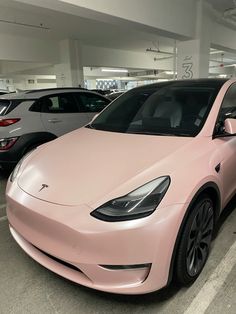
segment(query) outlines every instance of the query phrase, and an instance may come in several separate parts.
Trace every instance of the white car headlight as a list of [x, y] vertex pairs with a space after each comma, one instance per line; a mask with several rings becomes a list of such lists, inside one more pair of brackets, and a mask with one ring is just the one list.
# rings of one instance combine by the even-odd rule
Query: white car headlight
[[128, 194], [124, 196], [109, 201], [98, 208], [91, 213], [92, 216], [98, 219], [106, 221], [121, 221], [135, 219], [145, 217], [149, 215], [154, 211], [161, 201], [165, 194], [170, 184], [170, 176], [163, 176], [165, 177], [160, 177], [142, 186]]
[[29, 156], [33, 151], [32, 149], [31, 151], [24, 155], [17, 164], [12, 172], [10, 176], [10, 181], [13, 182], [17, 177], [21, 168], [22, 164]]

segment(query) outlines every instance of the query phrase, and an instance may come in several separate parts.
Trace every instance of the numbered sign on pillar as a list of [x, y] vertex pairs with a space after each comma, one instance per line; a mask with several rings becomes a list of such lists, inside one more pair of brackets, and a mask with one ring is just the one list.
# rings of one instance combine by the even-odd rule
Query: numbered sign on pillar
[[182, 63], [182, 75], [181, 79], [192, 79], [194, 76], [194, 71], [193, 73], [194, 68], [192, 67], [194, 67], [193, 56], [191, 55], [186, 55], [183, 60]]
[[193, 40], [189, 41], [179, 42], [178, 46], [177, 59], [177, 75], [178, 79], [187, 79], [198, 78], [199, 76], [199, 66], [200, 68], [199, 59], [199, 41], [197, 40]]

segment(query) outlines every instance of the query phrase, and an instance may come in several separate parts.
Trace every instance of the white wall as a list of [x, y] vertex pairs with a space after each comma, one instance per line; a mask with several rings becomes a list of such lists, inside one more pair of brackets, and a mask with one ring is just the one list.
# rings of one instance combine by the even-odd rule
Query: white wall
[[17, 75], [12, 77], [12, 84], [11, 89], [14, 90], [18, 89], [21, 90], [41, 89], [46, 88], [53, 88], [57, 87], [56, 82], [56, 77], [51, 75], [49, 76], [43, 75], [39, 76], [33, 75]]

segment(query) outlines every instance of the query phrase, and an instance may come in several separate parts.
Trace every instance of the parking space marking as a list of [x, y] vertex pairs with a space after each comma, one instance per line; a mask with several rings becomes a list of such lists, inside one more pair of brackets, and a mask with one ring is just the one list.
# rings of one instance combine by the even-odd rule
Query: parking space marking
[[220, 263], [216, 268], [214, 272], [208, 279], [200, 291], [196, 296], [190, 305], [184, 313], [185, 314], [195, 314], [204, 313], [212, 302], [219, 291], [224, 284], [225, 281], [235, 265], [236, 265], [236, 240], [228, 251], [225, 256]]
[[1, 204], [0, 207], [0, 209], [2, 209], [6, 207], [6, 204]]

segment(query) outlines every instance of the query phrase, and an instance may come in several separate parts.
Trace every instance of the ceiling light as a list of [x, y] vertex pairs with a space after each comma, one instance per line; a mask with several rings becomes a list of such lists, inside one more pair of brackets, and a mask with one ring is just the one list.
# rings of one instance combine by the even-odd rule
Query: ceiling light
[[224, 78], [228, 77], [227, 76], [227, 74], [220, 74], [219, 77]]
[[236, 67], [236, 64], [227, 64], [225, 65], [223, 66], [225, 67]]
[[173, 75], [174, 73], [174, 71], [165, 71], [164, 73], [168, 75]]
[[213, 54], [220, 54], [224, 53], [224, 51], [218, 50], [211, 50], [210, 52], [211, 56]]
[[128, 70], [126, 69], [103, 69], [100, 71], [105, 72], [121, 73], [128, 73]]

